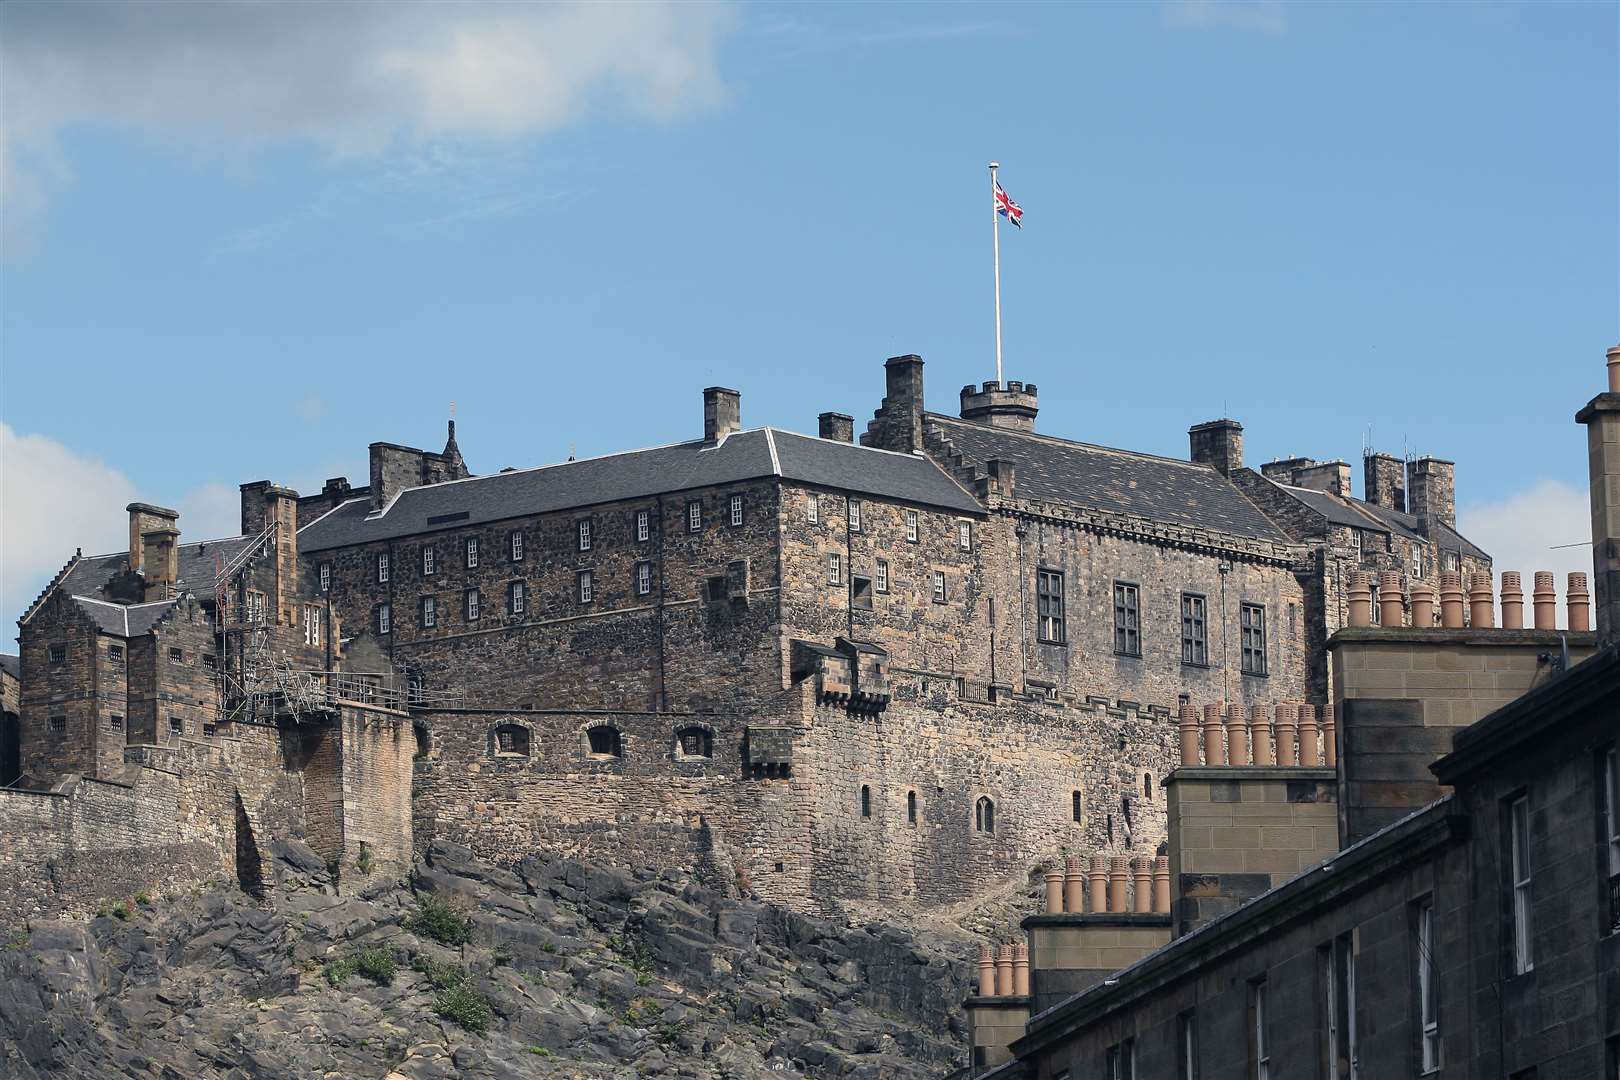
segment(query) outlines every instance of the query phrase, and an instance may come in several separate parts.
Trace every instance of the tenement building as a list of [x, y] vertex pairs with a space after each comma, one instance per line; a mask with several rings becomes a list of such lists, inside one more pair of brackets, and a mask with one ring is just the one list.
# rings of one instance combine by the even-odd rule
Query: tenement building
[[[1351, 499], [1347, 476], [1328, 484], [1306, 465], [1260, 475], [1243, 467], [1242, 427], [1228, 418], [1192, 427], [1188, 461], [1098, 446], [1037, 432], [1037, 387], [1015, 381], [962, 388], [954, 415], [926, 410], [920, 357], [887, 360], [883, 399], [858, 440], [849, 414], [821, 413], [815, 436], [743, 424], [737, 391], [705, 389], [700, 436], [667, 446], [473, 476], [451, 432], [442, 452], [374, 442], [365, 486], [338, 477], [307, 497], [263, 481], [245, 486], [242, 536], [181, 546], [172, 513], [132, 506], [130, 553], [72, 561], [22, 621], [20, 770], [34, 788], [118, 773], [136, 748], [243, 737], [229, 712], [301, 672], [356, 697], [359, 678], [410, 713], [410, 830], [417, 845], [443, 834], [503, 860], [540, 848], [694, 866], [733, 886], [802, 906], [952, 903], [1072, 850], [1152, 857], [1167, 839], [1164, 776], [1176, 764], [1181, 706], [1219, 700], [1245, 709], [1326, 705], [1333, 661], [1326, 639], [1346, 621], [1352, 577], [1377, 570], [1415, 588], [1456, 567], [1487, 572], [1489, 559], [1454, 531], [1448, 463], [1379, 463], [1366, 501]], [[1424, 492], [1407, 514], [1388, 487]], [[266, 546], [264, 506], [280, 525]]]
[[[1567, 630], [1556, 630], [1551, 574], [1537, 573], [1528, 626], [1519, 574], [1503, 574], [1499, 627], [1488, 581], [1475, 580], [1466, 599], [1455, 571], [1442, 571], [1438, 593], [1420, 579], [1403, 586], [1386, 570], [1376, 596], [1365, 571], [1349, 575], [1345, 626], [1330, 638], [1333, 678], [1327, 709], [1224, 706], [1182, 711], [1178, 766], [1167, 776], [1167, 853], [1161, 860], [1077, 857], [1047, 876], [1045, 913], [1024, 920], [1025, 940], [980, 955], [978, 993], [966, 1002], [973, 1038], [972, 1074], [1002, 1078], [1199, 1078], [1502, 1077], [1529, 1080], [1620, 1077], [1620, 623], [1599, 611], [1594, 634], [1585, 573], [1570, 575]], [[1600, 580], [1620, 542], [1620, 347], [1609, 351], [1609, 387], [1577, 415], [1588, 430], [1594, 536]]]

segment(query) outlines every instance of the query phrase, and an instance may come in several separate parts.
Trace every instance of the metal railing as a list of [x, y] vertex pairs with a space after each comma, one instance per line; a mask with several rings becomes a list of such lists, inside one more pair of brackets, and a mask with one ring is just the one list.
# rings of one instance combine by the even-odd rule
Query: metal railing
[[335, 672], [295, 669], [277, 664], [266, 678], [256, 680], [254, 685], [243, 688], [238, 697], [238, 705], [250, 716], [290, 716], [297, 718], [306, 713], [328, 711], [346, 703], [371, 706], [398, 711], [462, 707], [463, 693], [455, 690], [428, 690], [398, 675], [387, 673]]

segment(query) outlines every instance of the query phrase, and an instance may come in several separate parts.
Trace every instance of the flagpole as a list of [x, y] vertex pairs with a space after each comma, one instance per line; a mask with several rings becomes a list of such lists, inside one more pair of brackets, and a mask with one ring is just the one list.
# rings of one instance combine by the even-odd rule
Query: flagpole
[[999, 261], [999, 210], [996, 197], [996, 173], [999, 163], [992, 161], [989, 165], [990, 175], [992, 182], [992, 214], [994, 267], [995, 327], [996, 361], [996, 377], [998, 388], [1002, 381], [1003, 370], [1002, 357], [1001, 312]]

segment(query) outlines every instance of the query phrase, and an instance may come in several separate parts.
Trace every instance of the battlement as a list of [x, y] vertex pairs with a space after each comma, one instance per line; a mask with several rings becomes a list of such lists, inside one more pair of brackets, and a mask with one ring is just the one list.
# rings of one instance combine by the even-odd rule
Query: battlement
[[963, 387], [960, 393], [960, 415], [962, 419], [1020, 431], [1033, 432], [1038, 411], [1037, 386], [1032, 383], [1028, 384], [1018, 381], [1000, 382], [990, 379], [977, 388], [971, 384]]

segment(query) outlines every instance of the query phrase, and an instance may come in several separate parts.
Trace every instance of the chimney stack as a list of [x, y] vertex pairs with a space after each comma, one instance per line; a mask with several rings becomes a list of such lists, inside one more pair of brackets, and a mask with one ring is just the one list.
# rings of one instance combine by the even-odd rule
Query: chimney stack
[[1420, 527], [1427, 533], [1429, 522], [1437, 520], [1454, 529], [1456, 524], [1455, 507], [1455, 466], [1453, 462], [1429, 457], [1425, 457], [1412, 462], [1409, 468], [1410, 512], [1419, 519]]
[[862, 445], [906, 453], [921, 453], [923, 449], [922, 419], [924, 408], [923, 377], [923, 359], [913, 354], [889, 358], [885, 363], [886, 394], [861, 440]]
[[854, 418], [846, 414], [834, 412], [822, 412], [818, 418], [819, 438], [849, 443], [854, 442], [853, 431]]
[[740, 393], [732, 389], [716, 386], [703, 389], [704, 413], [704, 443], [708, 446], [718, 445], [727, 436], [740, 429]]
[[1193, 462], [1210, 465], [1226, 476], [1243, 467], [1243, 429], [1241, 424], [1229, 418], [1223, 418], [1193, 426], [1189, 429], [1190, 457]]
[[129, 517], [129, 570], [138, 573], [147, 573], [146, 534], [155, 530], [172, 530], [175, 536], [179, 535], [176, 523], [179, 515], [177, 511], [145, 503], [133, 502], [125, 506]]
[[1294, 486], [1323, 491], [1346, 497], [1351, 496], [1351, 468], [1348, 463], [1336, 460], [1300, 466], [1294, 470], [1292, 482]]
[[[1593, 605], [1596, 610], [1596, 627], [1600, 647], [1620, 641], [1620, 344], [1608, 349], [1606, 354], [1608, 390], [1594, 397], [1576, 416], [1576, 420], [1587, 427], [1589, 458], [1591, 533], [1593, 556]], [[1571, 619], [1577, 613], [1571, 603]]]
[[178, 578], [178, 550], [180, 531], [171, 523], [164, 526], [147, 530], [142, 534], [145, 586], [143, 599], [149, 602], [169, 598], [173, 587]]
[[1406, 494], [1403, 463], [1397, 458], [1387, 453], [1369, 452], [1364, 457], [1364, 498], [1366, 502], [1401, 512], [1406, 512]]

